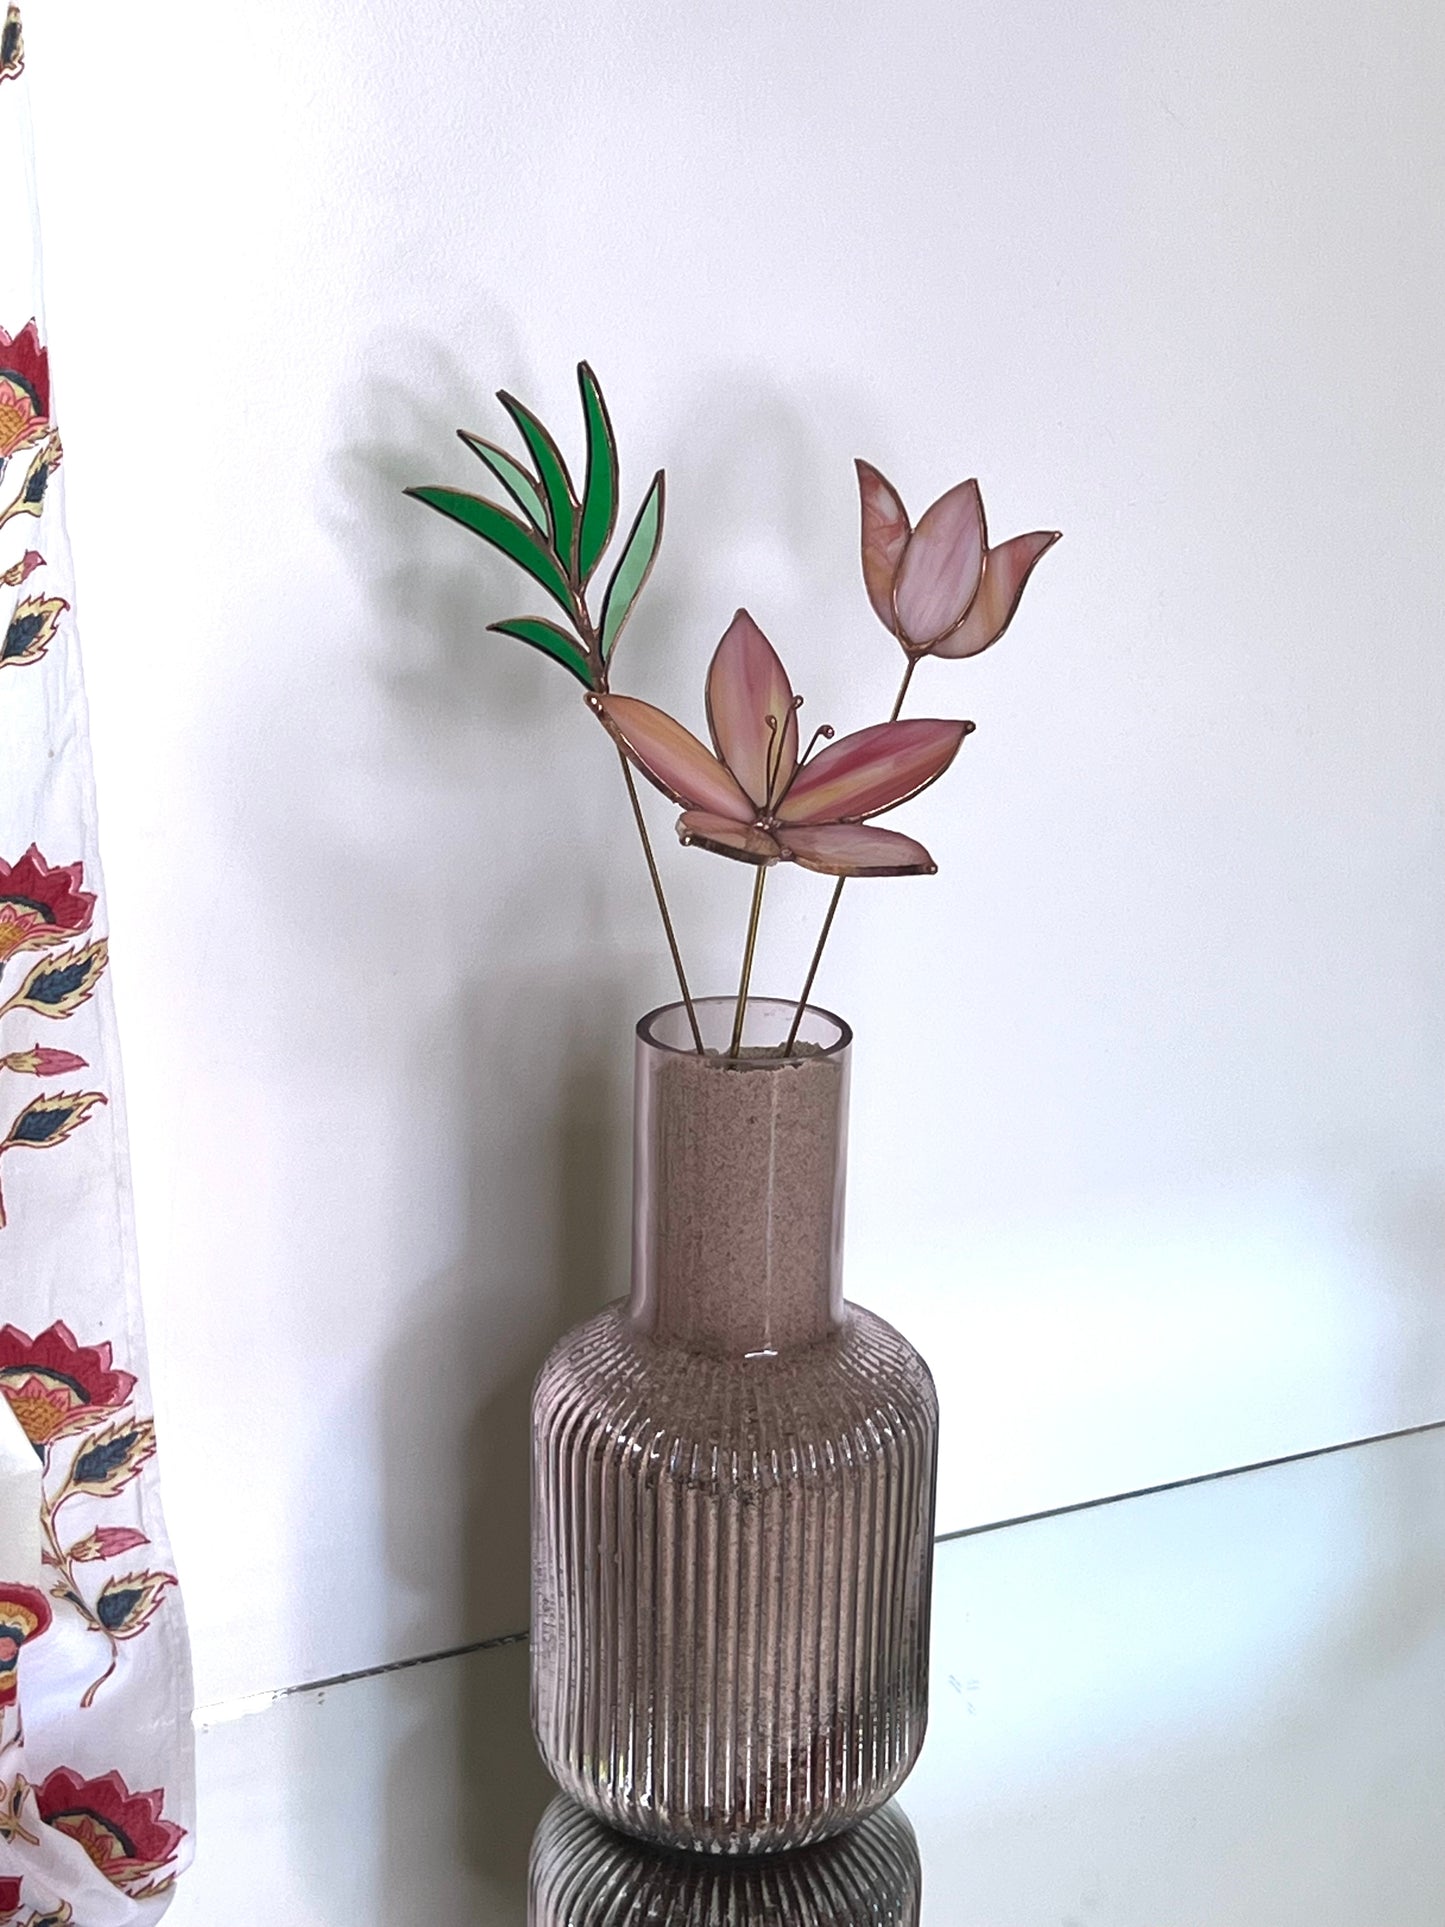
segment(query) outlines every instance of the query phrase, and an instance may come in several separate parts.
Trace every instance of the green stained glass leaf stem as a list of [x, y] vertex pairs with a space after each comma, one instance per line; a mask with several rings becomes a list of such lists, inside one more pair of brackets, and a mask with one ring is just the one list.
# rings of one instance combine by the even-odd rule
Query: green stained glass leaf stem
[[548, 508], [537, 483], [530, 473], [506, 451], [466, 430], [457, 429], [458, 437], [494, 474], [545, 540], [549, 535]]
[[489, 631], [519, 639], [561, 664], [589, 691], [594, 687], [595, 680], [588, 654], [578, 641], [556, 625], [542, 618], [521, 617], [488, 625]]
[[556, 556], [569, 580], [575, 580], [577, 528], [577, 508], [569, 474], [556, 443], [538, 418], [515, 398], [502, 390], [497, 397], [511, 416], [526, 443], [535, 463], [547, 504], [553, 546]]
[[583, 585], [590, 579], [615, 530], [619, 491], [619, 474], [615, 438], [601, 389], [588, 363], [582, 362], [578, 370], [587, 435], [587, 465], [578, 546], [578, 576]]
[[638, 512], [606, 591], [599, 628], [602, 660], [609, 661], [618, 638], [653, 567], [661, 541], [665, 509], [665, 475], [659, 470]]
[[556, 557], [524, 522], [491, 502], [465, 492], [441, 486], [426, 485], [408, 489], [404, 492], [467, 528], [521, 566], [571, 617], [574, 613], [574, 601], [570, 584]]

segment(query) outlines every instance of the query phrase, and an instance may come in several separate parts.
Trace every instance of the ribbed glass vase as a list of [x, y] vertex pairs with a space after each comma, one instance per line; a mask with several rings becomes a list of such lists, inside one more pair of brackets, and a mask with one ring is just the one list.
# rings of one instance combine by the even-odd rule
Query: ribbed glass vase
[[881, 1807], [908, 1775], [925, 1727], [937, 1412], [933, 1383], [923, 1360], [889, 1324], [842, 1298], [841, 1254], [851, 1032], [837, 1017], [809, 1009], [792, 1056], [780, 1056], [793, 1007], [752, 999], [739, 1057], [727, 1057], [734, 1003], [726, 998], [696, 1005], [707, 1051], [698, 1056], [681, 1006], [655, 1011], [637, 1027], [632, 1295], [565, 1335], [542, 1368], [534, 1393], [532, 1665], [534, 1730], [544, 1759], [565, 1793], [625, 1832], [685, 1850], [751, 1855], [820, 1840]]
[[918, 1927], [922, 1885], [920, 1859], [912, 1828], [902, 1811], [891, 1803], [838, 1838], [789, 1854], [729, 1859], [669, 1854], [625, 1839], [561, 1796], [546, 1810], [533, 1841], [529, 1877], [529, 1927]]

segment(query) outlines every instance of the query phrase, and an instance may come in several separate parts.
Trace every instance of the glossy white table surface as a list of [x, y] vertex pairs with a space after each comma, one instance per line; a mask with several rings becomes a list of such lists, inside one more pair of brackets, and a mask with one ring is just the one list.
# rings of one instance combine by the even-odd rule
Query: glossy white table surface
[[[1438, 1429], [965, 1537], [938, 1548], [931, 1726], [922, 1761], [899, 1799], [920, 1841], [925, 1927], [1441, 1927], [1445, 1922], [1445, 1430]], [[168, 1918], [178, 1927], [421, 1927], [523, 1927], [529, 1841], [551, 1793], [527, 1729], [526, 1647], [519, 1642], [280, 1698], [260, 1709], [198, 1722], [201, 1823], [198, 1859]]]

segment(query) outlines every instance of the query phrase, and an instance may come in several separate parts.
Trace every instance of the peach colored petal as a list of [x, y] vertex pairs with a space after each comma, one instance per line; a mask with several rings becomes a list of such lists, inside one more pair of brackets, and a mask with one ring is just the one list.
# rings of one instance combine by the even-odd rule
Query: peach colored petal
[[1018, 536], [986, 552], [981, 586], [963, 623], [934, 645], [931, 654], [952, 660], [972, 656], [987, 648], [1004, 633], [1016, 611], [1029, 576], [1039, 559], [1060, 537], [1058, 532], [1039, 532]]
[[672, 800], [688, 808], [700, 808], [736, 821], [750, 821], [754, 814], [753, 806], [727, 770], [697, 738], [663, 711], [639, 699], [610, 695], [594, 698], [594, 705], [605, 724], [643, 773]]
[[893, 876], [935, 873], [937, 867], [926, 848], [914, 839], [896, 832], [858, 823], [838, 823], [819, 826], [791, 826], [783, 832], [786, 854], [806, 869], [840, 877]]
[[911, 526], [901, 498], [879, 471], [860, 459], [855, 462], [860, 489], [862, 570], [869, 600], [876, 614], [889, 630], [894, 632], [893, 588], [898, 566], [911, 534]]
[[983, 512], [977, 481], [970, 480], [947, 492], [927, 510], [905, 548], [894, 583], [893, 602], [898, 632], [909, 645], [921, 650], [958, 625], [966, 615], [979, 587], [985, 540]]
[[798, 729], [793, 690], [779, 657], [747, 611], [739, 609], [719, 644], [709, 669], [706, 700], [709, 725], [717, 754], [759, 810], [766, 810], [790, 783], [797, 764]]
[[937, 779], [949, 766], [973, 723], [934, 719], [911, 719], [872, 726], [843, 738], [805, 764], [776, 814], [784, 825], [858, 821], [899, 805]]
[[782, 848], [773, 837], [751, 825], [740, 824], [728, 818], [700, 811], [688, 811], [678, 819], [677, 830], [680, 841], [686, 845], [695, 844], [719, 854], [754, 863], [779, 861], [783, 854]]

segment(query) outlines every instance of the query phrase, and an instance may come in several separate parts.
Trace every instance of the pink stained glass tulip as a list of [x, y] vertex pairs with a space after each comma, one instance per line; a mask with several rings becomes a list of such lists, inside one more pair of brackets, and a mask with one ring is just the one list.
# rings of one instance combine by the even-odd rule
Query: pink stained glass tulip
[[805, 868], [837, 876], [930, 874], [937, 868], [927, 850], [913, 839], [865, 822], [918, 794], [946, 771], [974, 724], [962, 720], [914, 719], [873, 726], [835, 742], [811, 760], [798, 761], [797, 702], [781, 660], [750, 616], [739, 610], [713, 657], [708, 676], [707, 711], [716, 754], [671, 717], [640, 699], [610, 695], [593, 698], [595, 709], [632, 761], [655, 786], [684, 808], [677, 827], [681, 840], [751, 864], [793, 861]]
[[1041, 531], [1016, 537], [990, 550], [982, 501], [976, 481], [962, 483], [935, 502], [913, 529], [898, 493], [879, 471], [860, 459], [856, 464], [860, 487], [862, 565], [865, 587], [875, 612], [909, 655], [957, 658], [978, 654], [1000, 638], [1013, 618], [1033, 566], [1060, 537], [1057, 531]]

